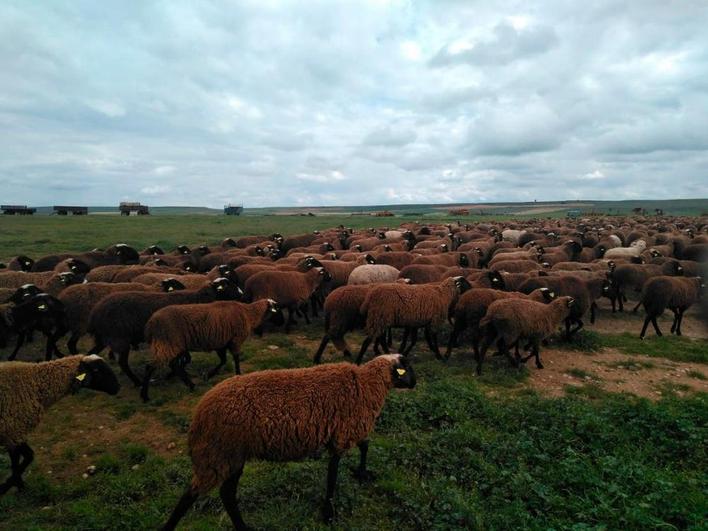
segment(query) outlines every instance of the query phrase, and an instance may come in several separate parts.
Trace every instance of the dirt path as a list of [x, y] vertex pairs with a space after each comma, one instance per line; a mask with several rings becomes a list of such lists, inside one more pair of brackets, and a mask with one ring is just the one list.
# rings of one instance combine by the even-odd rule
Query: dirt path
[[530, 385], [543, 394], [549, 396], [561, 396], [565, 394], [567, 386], [596, 385], [605, 390], [613, 392], [626, 392], [658, 401], [666, 392], [674, 392], [680, 395], [690, 392], [708, 392], [708, 366], [701, 364], [676, 362], [662, 358], [623, 354], [613, 349], [606, 349], [599, 353], [591, 354], [575, 351], [553, 349], [544, 351], [542, 355], [544, 370], [537, 370], [529, 361]]

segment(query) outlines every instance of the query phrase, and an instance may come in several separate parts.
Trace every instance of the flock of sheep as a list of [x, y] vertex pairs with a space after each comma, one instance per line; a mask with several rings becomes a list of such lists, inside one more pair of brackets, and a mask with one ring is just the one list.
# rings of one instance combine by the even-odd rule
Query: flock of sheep
[[[236, 375], [208, 390], [196, 408], [188, 437], [194, 477], [164, 528], [172, 529], [197, 498], [219, 485], [222, 501], [236, 528], [246, 527], [235, 499], [238, 482], [246, 460], [259, 459], [283, 461], [304, 458], [327, 448], [330, 456], [323, 516], [330, 522], [334, 516], [333, 499], [340, 455], [357, 445], [362, 459], [355, 475], [362, 481], [371, 477], [366, 468], [367, 438], [391, 388], [414, 388], [417, 379], [407, 357], [421, 332], [434, 356], [444, 361], [469, 338], [479, 374], [487, 352], [493, 345], [516, 366], [533, 357], [541, 370], [540, 347], [557, 332], [570, 342], [588, 319], [594, 323], [598, 299], [608, 298], [613, 311], [622, 311], [628, 295], [636, 294], [646, 313], [640, 335], [643, 339], [649, 324], [661, 335], [656, 318], [669, 309], [674, 316], [671, 332], [680, 335], [684, 312], [699, 300], [703, 287], [701, 275], [708, 259], [708, 220], [692, 218], [598, 218], [574, 222], [540, 221], [440, 225], [407, 223], [396, 229], [351, 230], [343, 227], [286, 237], [277, 234], [225, 239], [218, 248], [180, 246], [169, 254], [154, 245], [140, 252], [125, 244], [79, 254], [58, 254], [34, 259], [21, 255], [0, 266], [0, 347], [17, 338], [8, 362], [0, 362], [0, 444], [8, 450], [12, 470], [10, 478], [0, 485], [0, 495], [23, 484], [22, 475], [34, 457], [26, 438], [39, 422], [43, 411], [62, 397], [84, 387], [116, 395], [120, 386], [110, 364], [98, 355], [108, 347], [108, 354], [148, 401], [150, 383], [158, 370], [168, 370], [193, 389], [188, 370], [192, 351], [216, 351], [219, 360], [207, 376], [217, 375], [232, 354]], [[314, 367], [240, 374], [240, 350], [247, 338], [284, 325], [286, 331], [297, 325], [296, 318], [316, 317], [324, 312], [324, 336], [314, 356]], [[45, 362], [36, 364], [13, 361], [33, 332], [46, 336]], [[129, 353], [145, 341], [151, 347], [148, 365], [136, 375], [129, 363]], [[338, 352], [357, 363], [320, 364], [330, 340]], [[359, 328], [365, 338], [355, 358], [344, 336]], [[78, 354], [78, 340], [89, 333], [95, 342], [87, 355]], [[393, 329], [403, 330], [399, 354], [391, 354]], [[57, 342], [67, 334], [69, 356], [63, 357]], [[440, 351], [440, 331], [450, 327], [446, 349]], [[377, 356], [362, 365], [370, 346]]]

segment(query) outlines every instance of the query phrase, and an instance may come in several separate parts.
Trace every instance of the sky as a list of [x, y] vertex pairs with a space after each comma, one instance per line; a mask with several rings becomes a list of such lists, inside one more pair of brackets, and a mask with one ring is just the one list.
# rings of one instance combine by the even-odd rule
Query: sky
[[2, 203], [108, 205], [127, 199], [151, 205], [221, 206], [230, 202], [250, 207], [518, 201], [577, 199], [707, 198], [708, 188], [708, 1], [427, 1], [159, 1], [0, 1], [0, 196]]

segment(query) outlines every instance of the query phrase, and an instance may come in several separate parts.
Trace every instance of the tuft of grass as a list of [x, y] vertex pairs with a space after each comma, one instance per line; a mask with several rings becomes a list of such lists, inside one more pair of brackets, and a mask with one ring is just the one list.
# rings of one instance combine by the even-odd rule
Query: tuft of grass
[[703, 381], [708, 380], [708, 379], [702, 372], [695, 370], [689, 370], [687, 373], [688, 376], [696, 379], [703, 380]]
[[568, 370], [567, 369], [566, 373], [576, 378], [583, 380], [599, 380], [598, 376], [590, 372], [577, 368], [572, 368]]
[[623, 369], [632, 371], [636, 371], [644, 369], [656, 368], [656, 364], [647, 361], [639, 360], [627, 360], [625, 361], [620, 361], [608, 362], [604, 364], [607, 366], [613, 368]]
[[586, 330], [581, 330], [568, 341], [561, 339], [559, 341], [563, 348], [570, 350], [577, 350], [587, 352], [597, 352], [603, 348], [603, 340], [601, 335], [594, 331]]

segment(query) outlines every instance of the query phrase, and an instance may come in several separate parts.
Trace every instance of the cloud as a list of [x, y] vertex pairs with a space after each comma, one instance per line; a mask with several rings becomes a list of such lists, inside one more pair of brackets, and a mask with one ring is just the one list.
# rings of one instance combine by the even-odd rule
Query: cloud
[[62, 202], [101, 205], [149, 197], [149, 204], [221, 206], [232, 201], [248, 206], [341, 204], [384, 204], [388, 202], [551, 200], [569, 198], [708, 197], [708, 80], [708, 5], [698, 2], [623, 2], [604, 0], [581, 5], [549, 0], [520, 3], [511, 0], [489, 3], [449, 1], [321, 2], [190, 2], [186, 0], [147, 4], [138, 10], [124, 2], [106, 0], [98, 11], [89, 2], [0, 2], [0, 130], [0, 193], [9, 202], [48, 205]]

